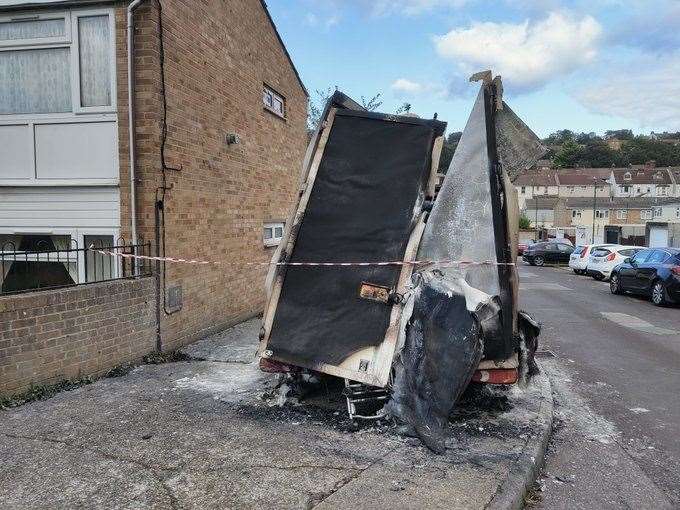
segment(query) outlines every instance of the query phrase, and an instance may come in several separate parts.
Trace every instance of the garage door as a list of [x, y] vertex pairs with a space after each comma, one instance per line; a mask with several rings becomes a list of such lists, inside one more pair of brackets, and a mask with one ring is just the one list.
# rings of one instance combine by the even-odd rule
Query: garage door
[[649, 243], [649, 247], [664, 247], [668, 246], [668, 231], [667, 227], [650, 227]]

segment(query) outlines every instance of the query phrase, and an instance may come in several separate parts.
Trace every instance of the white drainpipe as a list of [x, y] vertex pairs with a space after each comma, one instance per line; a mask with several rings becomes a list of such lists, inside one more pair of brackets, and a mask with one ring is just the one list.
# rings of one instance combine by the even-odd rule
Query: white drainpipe
[[127, 63], [128, 115], [129, 149], [130, 201], [131, 225], [131, 231], [132, 243], [136, 246], [138, 239], [137, 232], [136, 209], [136, 187], [135, 183], [136, 179], [135, 164], [135, 126], [134, 103], [134, 63], [133, 59], [134, 51], [134, 25], [133, 18], [134, 10], [145, 0], [135, 0], [127, 6]]

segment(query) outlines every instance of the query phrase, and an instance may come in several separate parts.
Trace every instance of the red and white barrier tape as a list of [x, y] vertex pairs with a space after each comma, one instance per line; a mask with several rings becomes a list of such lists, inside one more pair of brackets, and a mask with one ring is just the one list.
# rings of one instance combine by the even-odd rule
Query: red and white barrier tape
[[231, 262], [209, 261], [168, 257], [159, 257], [139, 255], [101, 250], [90, 247], [91, 250], [104, 255], [123, 258], [176, 263], [207, 265], [230, 265], [253, 266], [268, 266], [272, 265], [281, 266], [305, 266], [309, 267], [320, 266], [324, 267], [371, 266], [398, 266], [411, 265], [415, 266], [422, 265], [478, 265], [501, 266], [515, 266], [515, 263], [504, 263], [489, 261], [447, 260], [397, 261], [367, 262], [255, 262], [237, 261]]

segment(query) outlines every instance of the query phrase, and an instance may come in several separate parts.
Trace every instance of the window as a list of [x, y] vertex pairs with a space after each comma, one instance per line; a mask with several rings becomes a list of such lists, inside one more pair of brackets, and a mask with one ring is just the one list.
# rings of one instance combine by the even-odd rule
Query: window
[[617, 219], [622, 220], [626, 220], [628, 215], [628, 211], [626, 210], [617, 210]]
[[525, 194], [526, 192], [526, 186], [522, 186], [521, 189], [521, 194]]
[[264, 245], [268, 247], [277, 246], [282, 241], [284, 228], [285, 224], [282, 222], [273, 222], [271, 223], [265, 223], [263, 227], [263, 237]]
[[113, 19], [109, 9], [100, 10], [62, 11], [45, 14], [30, 14], [0, 16], [0, 116], [19, 115], [115, 112]]
[[633, 262], [636, 264], [641, 264], [645, 262], [648, 256], [652, 253], [651, 250], [642, 250], [637, 253], [633, 258]]
[[573, 186], [568, 186], [567, 188], [568, 192], [573, 193], [575, 189], [575, 187]]
[[632, 180], [632, 176], [630, 172], [626, 172], [624, 175], [624, 180]]
[[663, 196], [667, 195], [668, 193], [668, 186], [658, 186], [657, 189], [658, 195]]
[[264, 85], [263, 92], [263, 100], [264, 108], [269, 111], [282, 118], [285, 118], [285, 100], [283, 96], [282, 96], [266, 85]]
[[580, 186], [581, 190], [587, 190], [587, 186], [581, 186], [581, 188]]
[[646, 209], [648, 210], [641, 210], [640, 214], [640, 218], [643, 220], [648, 220], [652, 219], [652, 210]]
[[680, 218], [680, 207], [676, 207], [675, 212], [675, 214], [676, 218]]
[[646, 263], [660, 264], [670, 257], [671, 255], [664, 251], [660, 250], [654, 250], [651, 255], [646, 261]]
[[564, 252], [572, 252], [573, 250], [574, 249], [570, 246], [565, 244], [557, 244], [559, 251]]
[[630, 186], [623, 186], [623, 192], [625, 193], [629, 193], [630, 191]]
[[662, 207], [654, 207], [653, 212], [653, 214], [654, 218], [658, 218], [662, 216]]
[[[85, 258], [85, 278], [87, 282], [92, 282], [109, 280], [115, 277], [115, 271], [116, 263], [113, 257], [91, 251], [87, 251]], [[95, 249], [110, 248], [114, 245], [114, 240], [113, 236], [101, 235], [84, 235], [83, 238], [85, 249], [93, 245]]]
[[580, 210], [572, 210], [572, 218], [581, 218], [582, 214], [582, 211]]
[[601, 219], [608, 218], [609, 216], [609, 211], [607, 210], [596, 210], [596, 218]]

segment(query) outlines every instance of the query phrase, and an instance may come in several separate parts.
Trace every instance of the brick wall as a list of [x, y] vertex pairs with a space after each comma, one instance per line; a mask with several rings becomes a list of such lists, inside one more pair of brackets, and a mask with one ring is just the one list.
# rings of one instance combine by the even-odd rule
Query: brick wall
[[126, 280], [0, 297], [0, 395], [11, 395], [28, 389], [31, 384], [46, 384], [93, 375], [100, 375], [123, 363], [137, 361], [155, 348], [155, 300], [154, 277]]
[[[306, 145], [307, 99], [259, 0], [162, 0], [163, 14], [168, 132], [166, 158], [168, 165], [182, 170], [167, 172], [167, 185], [172, 187], [165, 195], [167, 256], [221, 260], [269, 261], [273, 251], [262, 243], [262, 226], [265, 221], [285, 219], [296, 196], [299, 172]], [[190, 342], [212, 330], [218, 330], [263, 310], [265, 268], [243, 267], [215, 267], [167, 265], [166, 287], [181, 286], [183, 297], [182, 311], [170, 314], [162, 313], [163, 348], [170, 349]], [[160, 76], [158, 11], [156, 1], [148, 1], [136, 12], [136, 103], [138, 226], [145, 239], [153, 239], [155, 193], [162, 182], [160, 151], [162, 109], [160, 90]], [[128, 150], [124, 10], [117, 13], [119, 124], [123, 232], [129, 232]], [[266, 83], [286, 98], [286, 119], [279, 118], [262, 108], [262, 83]], [[238, 133], [242, 143], [229, 146], [224, 140], [227, 133]]]

